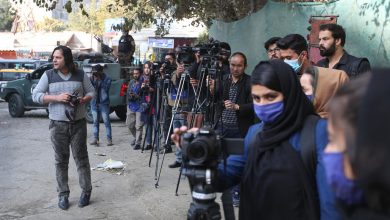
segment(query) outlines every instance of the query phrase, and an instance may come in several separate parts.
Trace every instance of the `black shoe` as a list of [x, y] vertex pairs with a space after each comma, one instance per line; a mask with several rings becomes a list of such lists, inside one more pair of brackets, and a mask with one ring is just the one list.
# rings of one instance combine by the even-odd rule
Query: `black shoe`
[[176, 168], [181, 167], [182, 163], [177, 161], [173, 162], [175, 163], [169, 165], [169, 168]]
[[171, 146], [169, 145], [164, 146], [165, 148], [165, 153], [172, 153], [173, 151]]
[[133, 150], [137, 150], [141, 149], [141, 146], [138, 144], [134, 146], [133, 149]]
[[59, 196], [59, 198], [58, 207], [62, 209], [63, 210], [67, 210], [69, 208], [69, 204], [68, 197], [67, 195], [61, 195], [63, 196]]
[[152, 148], [152, 146], [151, 145], [147, 145], [144, 149], [145, 150], [151, 150]]
[[81, 207], [87, 206], [89, 205], [90, 199], [90, 195], [92, 194], [88, 193], [88, 194], [83, 192], [80, 197], [79, 204], [78, 202], [78, 207], [83, 208]]

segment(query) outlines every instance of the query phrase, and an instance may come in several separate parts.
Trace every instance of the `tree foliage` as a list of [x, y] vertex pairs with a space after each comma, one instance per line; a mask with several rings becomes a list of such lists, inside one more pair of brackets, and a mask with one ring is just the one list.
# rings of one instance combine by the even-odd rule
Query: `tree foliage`
[[[88, 9], [84, 0], [68, 0], [64, 7], [69, 13], [75, 13], [77, 18], [81, 19], [80, 15], [89, 18], [84, 21], [79, 20], [83, 30], [88, 30], [92, 29], [92, 32], [97, 32], [97, 30], [102, 28], [102, 19], [109, 18], [105, 16], [110, 14], [110, 18], [119, 17], [123, 17], [125, 22], [123, 25], [115, 27], [117, 29], [139, 29], [144, 26], [153, 23], [157, 26], [156, 35], [166, 35], [169, 31], [170, 24], [175, 20], [180, 20], [186, 18], [194, 19], [192, 25], [206, 24], [207, 26], [211, 25], [212, 20], [234, 21], [244, 17], [262, 8], [267, 2], [267, 0], [100, 0], [101, 6], [92, 10], [94, 1], [96, 5], [96, 0], [91, 0]], [[51, 10], [56, 7], [56, 0], [32, 0], [39, 6]], [[288, 3], [295, 2], [305, 2], [309, 1], [322, 2], [326, 2], [331, 0], [276, 0]], [[109, 13], [107, 14], [99, 10], [104, 10]], [[27, 0], [12, 0], [22, 2]], [[92, 22], [96, 19], [96, 23]]]
[[0, 31], [10, 31], [12, 27], [12, 25], [14, 14], [11, 10], [11, 5], [9, 1], [7, 0], [0, 0]]
[[67, 25], [63, 22], [59, 20], [45, 17], [44, 20], [36, 24], [36, 30], [39, 31], [57, 32], [64, 31], [67, 27]]

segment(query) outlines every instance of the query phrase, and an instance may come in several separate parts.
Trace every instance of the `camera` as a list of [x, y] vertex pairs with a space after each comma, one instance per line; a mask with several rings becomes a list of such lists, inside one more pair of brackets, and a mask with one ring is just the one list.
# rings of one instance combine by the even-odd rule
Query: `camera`
[[212, 129], [205, 128], [201, 128], [196, 134], [190, 133], [185, 133], [183, 136], [182, 149], [182, 153], [183, 161], [190, 166], [201, 167], [213, 167], [217, 164], [221, 149], [220, 142], [215, 133]]
[[243, 154], [243, 147], [239, 147], [244, 145], [243, 139], [229, 139], [221, 138], [209, 127], [204, 127], [195, 133], [188, 132], [182, 135], [182, 144], [183, 174], [187, 176], [189, 181], [190, 187], [192, 191], [192, 196], [193, 200], [190, 205], [187, 216], [187, 219], [221, 219], [221, 214], [219, 210], [219, 205], [215, 202], [216, 194], [213, 184], [215, 183], [218, 172], [217, 168], [220, 159], [225, 159], [230, 154]]
[[179, 46], [177, 52], [177, 61], [180, 63], [184, 63], [182, 64], [188, 65], [192, 64], [195, 60], [195, 55], [192, 47], [186, 46]]
[[68, 100], [71, 106], [77, 106], [80, 102], [78, 95], [78, 93], [76, 90], [73, 94], [69, 95]]
[[129, 102], [135, 102], [139, 100], [140, 100], [140, 99], [139, 95], [138, 95], [134, 93], [130, 93], [128, 99]]

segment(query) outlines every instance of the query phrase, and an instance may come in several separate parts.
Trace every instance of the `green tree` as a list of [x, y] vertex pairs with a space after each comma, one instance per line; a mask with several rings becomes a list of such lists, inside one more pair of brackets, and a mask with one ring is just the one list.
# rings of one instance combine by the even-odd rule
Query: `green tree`
[[[76, 10], [72, 10], [72, 12], [69, 16], [69, 30], [78, 30], [83, 31], [97, 35], [102, 35], [104, 31], [104, 21], [109, 18], [123, 18], [125, 22], [124, 25], [112, 27], [117, 30], [125, 28], [139, 30], [143, 27], [150, 25], [153, 20], [154, 14], [153, 8], [148, 5], [143, 6], [140, 2], [137, 7], [127, 7], [125, 4], [127, 0], [102, 0], [97, 3], [96, 0], [91, 0], [91, 1], [87, 10], [81, 3]], [[139, 7], [142, 6], [142, 13]], [[140, 15], [143, 19], [138, 19]]]
[[49, 18], [45, 17], [44, 20], [36, 24], [36, 30], [41, 31], [59, 32], [65, 30], [67, 27], [67, 25], [63, 22], [56, 19]]
[[10, 31], [12, 27], [13, 20], [14, 14], [10, 11], [11, 7], [11, 5], [9, 1], [7, 0], [0, 0], [0, 31]]

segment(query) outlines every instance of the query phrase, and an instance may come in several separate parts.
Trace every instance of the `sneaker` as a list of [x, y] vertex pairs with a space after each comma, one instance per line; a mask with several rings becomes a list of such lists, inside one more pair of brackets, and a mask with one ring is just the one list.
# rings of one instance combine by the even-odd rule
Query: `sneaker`
[[90, 145], [98, 145], [98, 139], [96, 138], [95, 137], [91, 143], [90, 141]]
[[153, 147], [149, 144], [143, 149], [146, 150], [151, 150], [152, 148]]
[[113, 144], [111, 139], [108, 139], [107, 142], [107, 146], [112, 146]]
[[89, 193], [85, 193], [83, 192], [80, 197], [79, 204], [78, 202], [78, 207], [83, 208], [81, 207], [87, 206], [89, 205], [90, 199], [91, 194]]
[[67, 195], [61, 195], [63, 196], [59, 196], [58, 207], [62, 209], [63, 210], [67, 210], [69, 208], [69, 204], [68, 197]]
[[182, 163], [177, 161], [173, 162], [175, 163], [169, 165], [168, 167], [171, 168], [176, 168], [181, 167]]
[[233, 206], [235, 207], [239, 207], [240, 199], [240, 195], [238, 191], [233, 191], [232, 194]]
[[137, 150], [141, 149], [141, 146], [138, 144], [134, 146], [133, 149], [133, 150]]

